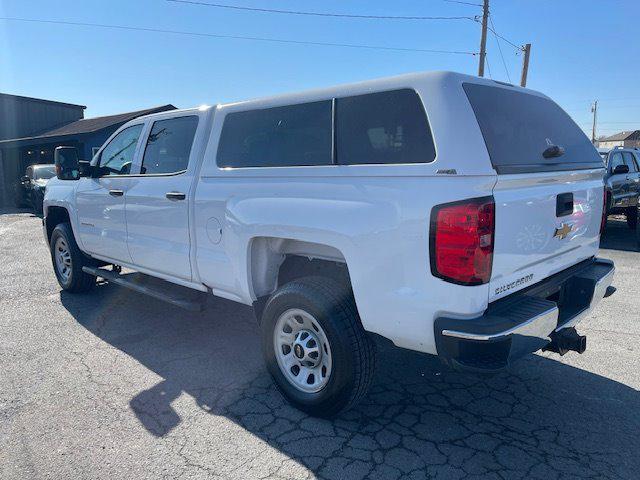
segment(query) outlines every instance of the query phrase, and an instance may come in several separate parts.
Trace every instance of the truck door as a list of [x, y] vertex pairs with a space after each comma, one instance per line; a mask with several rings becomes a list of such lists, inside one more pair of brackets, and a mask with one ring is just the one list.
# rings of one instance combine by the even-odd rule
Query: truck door
[[627, 187], [627, 174], [612, 174], [616, 166], [626, 164], [623, 157], [622, 152], [611, 152], [608, 168], [611, 175], [610, 177], [612, 196], [611, 207], [628, 207], [628, 199], [629, 193]]
[[199, 122], [199, 115], [193, 113], [162, 117], [153, 121], [141, 151], [141, 164], [140, 173], [134, 185], [127, 191], [126, 206], [129, 251], [133, 262], [136, 266], [189, 281], [191, 277], [189, 217], [191, 197], [191, 191], [197, 163], [192, 147]]
[[107, 143], [98, 154], [97, 166], [101, 167], [99, 177], [84, 177], [79, 180], [76, 199], [80, 240], [85, 251], [113, 260], [127, 263], [131, 262], [126, 240], [125, 197], [128, 191], [137, 178], [130, 176], [144, 124], [140, 123], [126, 128], [120, 132]]

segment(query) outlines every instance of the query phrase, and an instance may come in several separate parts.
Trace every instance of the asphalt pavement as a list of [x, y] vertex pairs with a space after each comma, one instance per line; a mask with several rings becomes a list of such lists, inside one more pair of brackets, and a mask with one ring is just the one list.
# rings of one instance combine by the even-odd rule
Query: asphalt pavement
[[452, 372], [434, 358], [380, 344], [378, 368], [373, 388], [361, 404], [332, 421], [313, 419], [288, 406], [274, 387], [262, 363], [257, 325], [249, 308], [212, 297], [203, 313], [190, 313], [113, 285], [101, 284], [89, 295], [71, 295], [61, 292], [53, 273], [39, 218], [24, 211], [0, 209], [0, 479], [200, 479], [317, 478], [357, 480], [362, 478], [527, 479], [613, 478], [634, 479], [640, 478], [640, 256], [633, 236], [624, 223], [611, 220], [600, 255], [616, 261], [615, 293], [578, 327], [589, 339], [584, 355], [542, 353], [529, 356], [498, 375], [487, 377]]

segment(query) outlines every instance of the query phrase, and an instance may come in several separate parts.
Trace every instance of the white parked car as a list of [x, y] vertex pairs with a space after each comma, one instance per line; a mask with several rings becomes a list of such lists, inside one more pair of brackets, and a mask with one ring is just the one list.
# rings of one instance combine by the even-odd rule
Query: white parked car
[[[75, 151], [63, 147], [57, 151], [58, 179], [51, 180], [46, 192], [44, 228], [58, 282], [68, 292], [88, 291], [98, 276], [189, 308], [193, 304], [178, 295], [177, 285], [254, 306], [262, 330], [265, 361], [278, 387], [294, 405], [314, 415], [330, 416], [354, 404], [368, 389], [375, 365], [374, 333], [401, 347], [438, 356], [452, 367], [481, 371], [497, 371], [524, 355], [542, 348], [560, 353], [585, 350], [585, 338], [576, 333], [575, 324], [612, 292], [613, 263], [596, 257], [603, 214], [603, 162], [585, 135], [563, 110], [541, 93], [462, 74], [437, 72], [413, 74], [270, 98], [151, 115], [128, 122], [105, 143], [90, 164], [79, 163]], [[119, 271], [121, 266], [164, 281], [153, 287]]]

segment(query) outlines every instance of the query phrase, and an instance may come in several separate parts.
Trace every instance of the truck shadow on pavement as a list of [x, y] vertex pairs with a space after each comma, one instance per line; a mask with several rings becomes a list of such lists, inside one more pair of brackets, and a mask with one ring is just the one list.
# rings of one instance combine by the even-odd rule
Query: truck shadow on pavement
[[[476, 475], [482, 478], [636, 478], [640, 467], [640, 392], [610, 379], [538, 355], [520, 361], [512, 370], [489, 378], [453, 372], [442, 366], [437, 359], [380, 344], [376, 379], [369, 395], [355, 408], [330, 421], [311, 418], [289, 406], [278, 393], [262, 364], [258, 329], [250, 309], [227, 301], [212, 298], [203, 313], [189, 313], [114, 286], [102, 284], [89, 296], [61, 294], [62, 304], [84, 328], [162, 377], [163, 381], [131, 398], [130, 407], [143, 427], [158, 439], [167, 435], [183, 421], [170, 403], [184, 393], [190, 395], [204, 412], [225, 416], [321, 478], [468, 478]], [[207, 457], [199, 460], [199, 467], [207, 468]]]

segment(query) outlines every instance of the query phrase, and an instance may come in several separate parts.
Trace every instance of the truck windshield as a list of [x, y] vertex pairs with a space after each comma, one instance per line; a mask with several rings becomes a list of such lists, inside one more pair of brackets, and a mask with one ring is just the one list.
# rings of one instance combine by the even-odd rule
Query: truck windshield
[[540, 96], [510, 89], [470, 83], [465, 83], [463, 87], [474, 111], [486, 144], [493, 166], [499, 174], [603, 168], [603, 162], [598, 153], [584, 133], [566, 113], [553, 101]]

